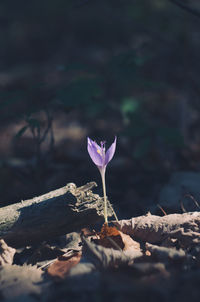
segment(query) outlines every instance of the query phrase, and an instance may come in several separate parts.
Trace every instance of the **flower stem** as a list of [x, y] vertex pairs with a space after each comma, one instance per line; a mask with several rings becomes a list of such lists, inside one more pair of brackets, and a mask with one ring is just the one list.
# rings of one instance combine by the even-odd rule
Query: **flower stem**
[[108, 220], [107, 209], [107, 199], [106, 192], [105, 177], [105, 172], [103, 172], [102, 174], [101, 172], [102, 184], [103, 188], [104, 204], [104, 215], [105, 223], [108, 224]]

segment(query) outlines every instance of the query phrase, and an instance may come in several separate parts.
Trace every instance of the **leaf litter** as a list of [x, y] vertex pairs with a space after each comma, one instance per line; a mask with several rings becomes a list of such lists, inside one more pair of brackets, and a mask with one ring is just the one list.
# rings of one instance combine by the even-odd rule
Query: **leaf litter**
[[[80, 296], [84, 293], [85, 301], [94, 299], [96, 294], [101, 296], [103, 291], [105, 297], [111, 297], [110, 300], [142, 301], [149, 295], [154, 299], [166, 299], [163, 301], [170, 301], [171, 293], [176, 301], [186, 301], [186, 291], [191, 290], [200, 278], [200, 243], [199, 238], [200, 216], [198, 211], [193, 213], [173, 214], [161, 217], [149, 214], [145, 216], [114, 222], [114, 226], [103, 225], [100, 232], [91, 231], [85, 228], [81, 233], [75, 232], [61, 236], [53, 241], [45, 242], [37, 246], [28, 247], [18, 250], [8, 247], [5, 242], [1, 241], [0, 259], [5, 259], [1, 264], [0, 275], [1, 295], [6, 302], [12, 297], [32, 299], [34, 302], [43, 297], [43, 301], [62, 301], [66, 295], [73, 301], [80, 301]], [[194, 297], [199, 295], [198, 287], [193, 293]], [[182, 291], [176, 289], [181, 287]], [[6, 258], [7, 254], [11, 255]]]

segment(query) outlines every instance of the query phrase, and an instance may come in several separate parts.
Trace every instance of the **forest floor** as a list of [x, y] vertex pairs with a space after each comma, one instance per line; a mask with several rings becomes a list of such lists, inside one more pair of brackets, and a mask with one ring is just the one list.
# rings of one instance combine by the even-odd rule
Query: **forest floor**
[[[34, 223], [35, 218], [33, 210], [34, 203], [39, 202], [34, 197], [32, 205], [28, 202], [19, 203], [20, 210], [29, 211], [23, 219], [18, 218], [13, 226], [8, 223], [13, 209], [13, 205], [8, 206], [10, 210], [2, 209], [8, 216], [4, 224], [0, 225], [1, 236], [6, 240], [0, 239], [0, 285], [1, 301], [43, 301], [47, 302], [56, 301], [143, 301], [172, 301], [199, 301], [200, 261], [200, 212], [196, 211], [179, 214], [162, 214], [162, 216], [153, 215], [149, 212], [145, 215], [117, 221], [113, 219], [111, 224], [102, 226], [98, 223], [91, 228], [91, 214], [83, 216], [85, 221], [79, 216], [74, 220], [68, 215], [65, 224], [67, 229], [74, 226], [74, 231], [63, 235], [59, 235], [49, 238], [53, 225], [55, 230], [60, 222], [54, 219], [57, 212], [50, 210], [50, 216], [45, 216], [47, 225], [46, 229], [42, 223], [35, 229], [36, 234], [38, 228], [43, 236], [43, 241], [31, 243], [34, 232]], [[98, 196], [91, 193], [90, 188], [83, 191], [83, 195], [76, 192], [75, 196], [81, 196], [80, 215], [88, 201], [88, 196]], [[30, 220], [27, 225], [31, 229], [30, 233], [20, 228], [20, 224], [27, 223], [26, 219]], [[67, 207], [74, 202], [69, 202], [67, 192], [63, 196]], [[81, 223], [86, 226], [79, 231], [75, 231]], [[47, 200], [52, 197], [54, 193], [50, 192], [46, 195]], [[43, 213], [42, 206], [45, 198], [41, 197], [41, 213]], [[46, 203], [45, 210], [51, 209], [50, 203]], [[59, 200], [53, 200], [55, 208]], [[7, 239], [11, 246], [6, 244]]]

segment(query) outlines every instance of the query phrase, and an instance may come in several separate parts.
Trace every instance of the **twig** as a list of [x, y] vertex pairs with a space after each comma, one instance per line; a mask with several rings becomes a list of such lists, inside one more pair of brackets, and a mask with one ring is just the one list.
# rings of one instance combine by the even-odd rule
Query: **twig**
[[[199, 204], [194, 197], [190, 194], [185, 194], [184, 197], [185, 199], [187, 197], [191, 199], [194, 203], [199, 210], [200, 208]], [[184, 213], [187, 212], [185, 208], [182, 200], [180, 200], [180, 204], [181, 208]]]
[[162, 212], [166, 217], [167, 214], [164, 209], [159, 205], [161, 204], [157, 204], [158, 207]]
[[180, 206], [183, 213], [186, 213], [187, 212], [183, 204], [182, 198], [180, 201]]

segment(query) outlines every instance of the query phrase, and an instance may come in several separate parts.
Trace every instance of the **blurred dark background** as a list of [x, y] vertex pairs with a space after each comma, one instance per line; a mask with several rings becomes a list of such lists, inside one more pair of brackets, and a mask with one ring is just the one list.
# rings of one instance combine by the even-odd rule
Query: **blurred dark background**
[[[200, 85], [200, 18], [167, 0], [56, 0], [31, 1], [23, 0], [14, 1], [8, 0], [0, 2], [0, 185], [0, 206], [30, 198], [60, 187], [69, 182], [75, 182], [78, 186], [94, 180], [98, 183], [97, 193], [101, 194], [101, 184], [99, 172], [87, 154], [86, 143], [87, 136], [97, 141], [106, 140], [108, 147], [114, 139], [114, 134], [118, 137], [116, 153], [106, 172], [108, 196], [120, 218], [146, 213], [154, 205], [156, 210], [157, 197], [160, 189], [174, 171], [188, 170], [200, 171]], [[200, 10], [200, 4], [196, 0], [186, 1], [181, 2], [192, 7], [196, 10]]]

